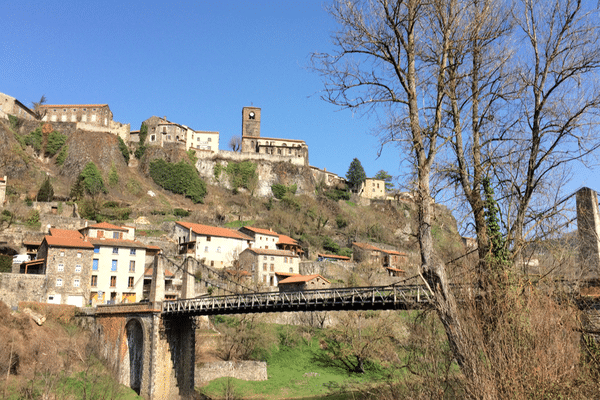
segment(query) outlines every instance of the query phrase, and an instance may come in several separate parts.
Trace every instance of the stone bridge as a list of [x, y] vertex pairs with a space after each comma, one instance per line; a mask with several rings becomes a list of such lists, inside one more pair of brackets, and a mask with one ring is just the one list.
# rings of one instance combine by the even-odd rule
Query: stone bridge
[[[146, 399], [191, 399], [195, 397], [194, 382], [195, 354], [195, 317], [201, 315], [266, 312], [368, 309], [419, 309], [430, 303], [429, 292], [419, 285], [337, 289], [276, 293], [254, 293], [242, 295], [194, 298], [194, 277], [189, 263], [184, 263], [182, 300], [164, 302], [164, 265], [165, 259], [157, 256], [154, 264], [152, 285], [149, 302], [129, 304], [98, 306], [95, 313], [94, 334], [100, 353], [108, 362], [110, 368], [120, 382], [132, 388]], [[585, 187], [577, 192], [577, 212], [581, 261], [584, 281], [597, 283], [600, 265], [600, 221], [596, 192]], [[589, 307], [591, 317], [599, 315], [598, 307]]]

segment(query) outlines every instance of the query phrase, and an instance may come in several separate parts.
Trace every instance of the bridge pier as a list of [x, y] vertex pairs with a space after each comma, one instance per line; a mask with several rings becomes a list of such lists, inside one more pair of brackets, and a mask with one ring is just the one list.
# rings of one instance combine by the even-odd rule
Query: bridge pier
[[590, 188], [584, 187], [576, 193], [578, 237], [580, 242], [579, 254], [580, 272], [576, 278], [583, 283], [590, 283], [599, 278], [600, 266], [600, 218], [597, 193]]

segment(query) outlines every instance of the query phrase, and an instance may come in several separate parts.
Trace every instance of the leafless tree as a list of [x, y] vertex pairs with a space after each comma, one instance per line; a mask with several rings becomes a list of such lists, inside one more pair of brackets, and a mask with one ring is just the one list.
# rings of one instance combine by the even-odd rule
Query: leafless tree
[[[328, 9], [341, 28], [332, 37], [336, 52], [329, 54], [313, 54], [313, 67], [323, 78], [325, 87], [323, 99], [343, 108], [360, 108], [366, 112], [375, 111], [381, 106], [387, 113], [386, 123], [382, 126], [383, 142], [402, 144], [411, 156], [408, 160], [413, 166], [418, 214], [418, 238], [421, 260], [419, 271], [434, 295], [436, 311], [444, 326], [453, 353], [467, 378], [481, 387], [485, 387], [484, 377], [479, 372], [480, 360], [469, 350], [476, 344], [466, 337], [460, 319], [455, 298], [449, 287], [445, 265], [435, 253], [431, 229], [433, 221], [433, 203], [430, 181], [436, 155], [447, 139], [443, 137], [444, 102], [446, 95], [446, 73], [450, 60], [456, 30], [460, 28], [462, 11], [459, 1], [375, 0], [363, 2], [339, 0]], [[482, 398], [494, 398], [492, 393]]]
[[47, 100], [45, 96], [43, 94], [38, 102], [32, 102], [33, 106], [33, 110], [32, 110], [37, 120], [42, 120], [42, 119], [46, 114], [46, 110], [44, 110], [41, 106], [45, 104]]
[[232, 151], [237, 152], [241, 151], [242, 141], [241, 137], [236, 135], [237, 136], [232, 136], [229, 142], [229, 147]]

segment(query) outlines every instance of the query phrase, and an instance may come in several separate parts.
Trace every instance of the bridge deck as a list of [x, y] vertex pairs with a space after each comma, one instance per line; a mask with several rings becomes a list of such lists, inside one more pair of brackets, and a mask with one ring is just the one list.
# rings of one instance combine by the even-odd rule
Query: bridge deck
[[186, 315], [190, 316], [201, 315], [213, 315], [245, 313], [283, 312], [343, 310], [382, 309], [418, 309], [422, 308], [430, 303], [430, 294], [422, 285], [407, 285], [405, 286], [389, 286], [354, 288], [342, 288], [285, 292], [270, 292], [197, 298], [163, 302], [162, 309], [162, 315], [167, 316]]

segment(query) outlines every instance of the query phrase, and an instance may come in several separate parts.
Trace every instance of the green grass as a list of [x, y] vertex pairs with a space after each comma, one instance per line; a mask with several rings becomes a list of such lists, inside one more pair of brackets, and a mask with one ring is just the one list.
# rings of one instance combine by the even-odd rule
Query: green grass
[[[370, 370], [363, 374], [351, 374], [346, 371], [319, 361], [323, 353], [320, 348], [317, 333], [309, 342], [296, 336], [297, 344], [292, 347], [281, 345], [275, 345], [266, 360], [267, 364], [268, 381], [245, 381], [232, 378], [222, 378], [214, 380], [200, 389], [201, 393], [213, 398], [224, 398], [226, 393], [233, 393], [235, 398], [258, 398], [263, 399], [300, 398], [321, 398], [325, 396], [336, 395], [330, 399], [341, 399], [352, 398], [352, 394], [348, 392], [348, 387], [358, 385], [362, 382], [373, 382], [384, 378], [380, 370]], [[281, 336], [285, 326], [275, 326]]]
[[242, 227], [245, 226], [252, 225], [256, 222], [254, 220], [250, 220], [248, 221], [232, 221], [225, 224], [225, 227], [233, 229], [237, 229]]

